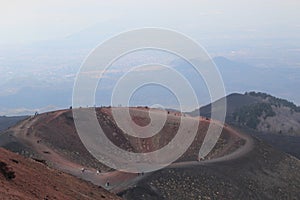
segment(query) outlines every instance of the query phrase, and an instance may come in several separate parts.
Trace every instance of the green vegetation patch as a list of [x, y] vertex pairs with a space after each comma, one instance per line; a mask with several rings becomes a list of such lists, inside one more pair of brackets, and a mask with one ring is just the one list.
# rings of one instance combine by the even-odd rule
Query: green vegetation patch
[[265, 119], [268, 117], [271, 117], [276, 115], [276, 114], [273, 110], [271, 104], [265, 103], [259, 103], [251, 105], [242, 107], [243, 108], [238, 109], [238, 111], [234, 112], [233, 115], [234, 119], [241, 125], [243, 125], [253, 129], [256, 129], [258, 125], [260, 122], [259, 118], [262, 117]]
[[276, 107], [281, 107], [281, 106], [290, 108], [292, 110], [290, 111], [300, 112], [300, 107], [291, 102], [284, 99], [278, 98], [265, 93], [257, 92], [248, 92], [250, 93], [245, 93], [245, 95], [249, 95], [255, 97], [259, 97], [265, 100], [266, 100], [272, 105]]

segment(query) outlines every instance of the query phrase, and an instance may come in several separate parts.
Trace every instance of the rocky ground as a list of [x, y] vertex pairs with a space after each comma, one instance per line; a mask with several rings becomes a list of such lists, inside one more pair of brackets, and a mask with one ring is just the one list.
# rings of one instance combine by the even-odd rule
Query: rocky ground
[[288, 155], [277, 151], [255, 139], [255, 148], [243, 157], [225, 162], [213, 163], [202, 165], [188, 165], [181, 167], [174, 168], [170, 167], [156, 172], [139, 183], [134, 187], [119, 194], [126, 199], [202, 199], [278, 199], [293, 199], [295, 200], [300, 198], [300, 161]]

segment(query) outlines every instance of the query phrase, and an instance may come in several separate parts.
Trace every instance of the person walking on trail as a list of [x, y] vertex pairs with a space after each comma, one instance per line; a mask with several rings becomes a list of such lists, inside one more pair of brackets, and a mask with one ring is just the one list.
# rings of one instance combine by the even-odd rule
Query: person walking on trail
[[107, 179], [105, 186], [105, 187], [109, 187], [110, 185], [109, 181]]

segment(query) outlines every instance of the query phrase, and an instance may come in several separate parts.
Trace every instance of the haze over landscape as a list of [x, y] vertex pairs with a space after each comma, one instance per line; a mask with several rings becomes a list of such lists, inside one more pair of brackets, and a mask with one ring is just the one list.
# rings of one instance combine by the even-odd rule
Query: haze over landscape
[[[65, 0], [23, 1], [1, 1], [0, 13], [0, 199], [126, 199], [130, 200], [217, 199], [300, 199], [300, 27], [300, 2], [296, 0], [270, 0], [260, 1], [232, 0], [142, 1], [130, 0], [126, 1], [116, 0], [109, 1], [87, 0], [69, 1]], [[114, 57], [114, 52], [122, 52], [131, 44], [145, 44], [149, 44]], [[99, 65], [113, 56], [107, 69]], [[171, 48], [157, 48], [160, 44]], [[91, 83], [98, 83], [93, 91]], [[153, 46], [147, 41], [157, 41]]]
[[[299, 2], [292, 0], [283, 2], [277, 1], [252, 1], [251, 4], [244, 1], [201, 1], [196, 3], [192, 1], [182, 2], [176, 1], [171, 4], [154, 2], [149, 3], [132, 1], [127, 3], [122, 1], [102, 2], [92, 1], [76, 2], [46, 1], [42, 3], [34, 1], [21, 2], [17, 1], [5, 2], [1, 7], [1, 17], [0, 24], [2, 28], [0, 40], [0, 56], [1, 73], [0, 84], [1, 92], [0, 115], [17, 115], [26, 114], [58, 108], [65, 108], [71, 105], [72, 88], [76, 74], [85, 58], [91, 50], [105, 40], [122, 31], [143, 27], [163, 27], [172, 29], [183, 33], [194, 39], [204, 47], [213, 58], [223, 77], [227, 93], [238, 92], [242, 93], [253, 90], [265, 92], [287, 99], [299, 104], [300, 100], [298, 87], [300, 70], [299, 49], [300, 45], [299, 40], [300, 31], [298, 6]], [[123, 67], [129, 64], [134, 65], [145, 63], [145, 55], [137, 55], [121, 60], [118, 64]], [[166, 64], [178, 66], [171, 55], [149, 56], [149, 58]], [[199, 102], [204, 105], [210, 102], [206, 94]], [[176, 14], [175, 9], [182, 13], [179, 18]], [[107, 100], [98, 103], [108, 105]], [[108, 88], [104, 88], [104, 94], [108, 93]], [[146, 6], [148, 11], [144, 13]]]

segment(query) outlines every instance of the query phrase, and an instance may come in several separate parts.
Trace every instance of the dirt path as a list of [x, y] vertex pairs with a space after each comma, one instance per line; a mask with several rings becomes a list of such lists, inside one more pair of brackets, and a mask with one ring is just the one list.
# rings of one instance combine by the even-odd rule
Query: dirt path
[[251, 151], [254, 147], [254, 142], [252, 138], [248, 135], [241, 133], [240, 133], [235, 130], [231, 128], [227, 127], [224, 126], [224, 129], [226, 129], [237, 136], [245, 140], [245, 144], [233, 152], [224, 156], [213, 159], [200, 161], [191, 161], [176, 163], [171, 164], [168, 168], [181, 168], [190, 167], [198, 165], [204, 165], [222, 162], [224, 162], [240, 158], [241, 157]]
[[[14, 127], [10, 129], [15, 134], [12, 134], [25, 144], [31, 147], [40, 155], [42, 155], [43, 159], [50, 162], [56, 168], [60, 170], [81, 178], [85, 180], [90, 181], [96, 185], [100, 185], [108, 190], [120, 191], [119, 187], [123, 188], [128, 185], [123, 183], [132, 183], [136, 182], [135, 180], [138, 176], [135, 174], [126, 173], [118, 171], [116, 171], [105, 173], [97, 173], [97, 170], [92, 168], [87, 169], [83, 166], [72, 162], [65, 158], [42, 143], [37, 143], [40, 139], [35, 136], [32, 128], [40, 117], [36, 116], [25, 120]], [[60, 112], [61, 114], [65, 112]], [[109, 185], [106, 184], [109, 182]]]
[[[237, 149], [233, 152], [224, 156], [217, 158], [214, 159], [201, 161], [200, 163], [213, 163], [227, 161], [236, 159], [246, 154], [252, 150], [254, 146], [254, 142], [251, 136], [241, 133], [226, 125], [227, 126], [223, 126], [223, 129], [227, 130], [229, 132], [234, 135], [244, 140], [245, 140], [245, 144]], [[214, 120], [211, 120], [212, 122], [217, 124], [220, 126], [222, 126], [223, 125], [219, 122]]]

